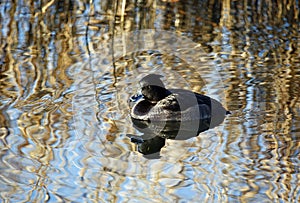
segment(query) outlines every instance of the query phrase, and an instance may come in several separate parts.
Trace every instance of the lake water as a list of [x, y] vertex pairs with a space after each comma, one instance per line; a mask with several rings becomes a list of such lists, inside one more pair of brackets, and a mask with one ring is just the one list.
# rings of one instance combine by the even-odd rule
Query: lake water
[[[300, 202], [300, 197], [300, 98], [300, 6], [298, 0], [278, 2], [265, 0], [257, 1], [150, 1], [60, 1], [38, 2], [34, 1], [0, 2], [0, 47], [1, 88], [0, 101], [0, 197], [3, 202]], [[165, 85], [169, 88], [182, 88], [211, 96], [220, 102], [231, 112], [218, 125], [199, 133], [185, 133], [183, 124], [175, 135], [164, 132], [165, 124], [135, 123], [131, 120], [129, 98], [139, 90], [139, 79], [150, 73], [162, 74]], [[147, 140], [145, 147], [148, 152], [155, 147], [155, 152], [144, 154], [140, 152], [141, 146], [133, 140]]]

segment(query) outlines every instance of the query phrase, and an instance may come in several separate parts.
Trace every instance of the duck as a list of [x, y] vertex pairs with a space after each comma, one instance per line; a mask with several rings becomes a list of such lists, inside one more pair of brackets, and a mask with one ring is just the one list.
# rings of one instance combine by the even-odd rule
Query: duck
[[167, 89], [161, 79], [164, 76], [157, 74], [148, 74], [139, 81], [140, 91], [136, 94], [130, 97], [130, 102], [134, 103], [130, 111], [130, 115], [132, 119], [144, 121], [155, 121], [159, 122], [166, 121], [175, 121], [181, 122], [199, 120], [208, 119], [212, 120], [217, 124], [223, 121], [226, 115], [230, 114], [230, 112], [224, 108], [220, 102], [208, 96], [184, 89]]

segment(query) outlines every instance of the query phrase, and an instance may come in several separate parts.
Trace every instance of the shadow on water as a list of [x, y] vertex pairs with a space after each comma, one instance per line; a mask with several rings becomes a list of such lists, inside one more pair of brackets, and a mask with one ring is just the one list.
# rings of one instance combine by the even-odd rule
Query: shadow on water
[[[169, 121], [165, 122], [153, 121], [145, 121], [134, 119], [132, 119], [133, 127], [143, 134], [142, 136], [130, 134], [126, 134], [131, 140], [131, 142], [136, 144], [139, 152], [143, 154], [145, 158], [151, 159], [160, 158], [160, 153], [161, 149], [165, 146], [166, 140], [167, 139], [182, 140], [186, 140], [198, 136], [200, 133], [213, 128], [221, 124], [224, 120], [225, 116], [222, 116], [222, 118], [219, 117], [217, 118], [218, 122], [211, 122], [211, 119], [209, 118], [199, 120], [182, 122], [178, 121]], [[213, 123], [213, 125], [209, 124]]]

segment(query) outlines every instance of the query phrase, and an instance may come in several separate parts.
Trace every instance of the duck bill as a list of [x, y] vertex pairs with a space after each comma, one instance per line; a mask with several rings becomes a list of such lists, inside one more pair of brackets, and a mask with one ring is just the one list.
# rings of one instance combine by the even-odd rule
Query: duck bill
[[143, 96], [140, 90], [139, 92], [132, 96], [131, 96], [129, 100], [131, 101], [129, 102], [136, 102], [142, 98], [143, 98]]

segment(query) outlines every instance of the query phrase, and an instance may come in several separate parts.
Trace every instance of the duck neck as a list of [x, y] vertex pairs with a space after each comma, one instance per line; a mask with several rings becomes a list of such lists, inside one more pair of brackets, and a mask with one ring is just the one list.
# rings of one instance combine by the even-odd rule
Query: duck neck
[[146, 99], [152, 103], [156, 103], [161, 100], [170, 95], [171, 93], [171, 92], [163, 87], [158, 86], [154, 86], [150, 85], [142, 88], [142, 93], [145, 98]]

